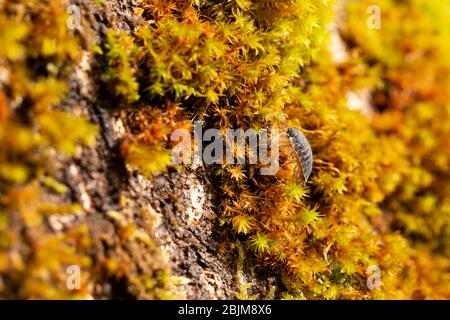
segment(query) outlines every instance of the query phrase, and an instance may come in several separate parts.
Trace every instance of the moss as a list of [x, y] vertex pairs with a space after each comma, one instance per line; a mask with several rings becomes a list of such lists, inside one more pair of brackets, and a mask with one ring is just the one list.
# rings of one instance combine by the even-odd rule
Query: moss
[[108, 66], [108, 70], [103, 76], [103, 81], [104, 81], [114, 88], [116, 96], [124, 99], [129, 102], [133, 102], [139, 99], [138, 88], [139, 90], [139, 85], [135, 79], [134, 76], [135, 71], [133, 65], [130, 64], [130, 57], [136, 49], [136, 47], [131, 37], [129, 37], [126, 33], [109, 31], [107, 35], [107, 44], [105, 45], [107, 52]]
[[153, 107], [147, 106], [136, 108], [121, 108], [121, 115], [122, 118], [129, 129], [129, 133], [122, 142], [120, 147], [122, 156], [126, 159], [130, 170], [139, 169], [145, 176], [150, 178], [165, 171], [167, 167], [172, 166], [172, 162], [170, 149], [173, 145], [169, 138], [172, 131], [183, 128], [189, 130], [192, 126], [189, 121], [183, 118], [183, 113], [177, 104], [172, 103], [168, 103], [163, 110]]

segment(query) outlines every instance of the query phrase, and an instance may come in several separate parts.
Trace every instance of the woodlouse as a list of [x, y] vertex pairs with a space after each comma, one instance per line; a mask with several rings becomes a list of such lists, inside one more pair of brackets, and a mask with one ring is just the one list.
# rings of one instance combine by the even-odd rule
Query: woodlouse
[[313, 164], [313, 155], [311, 147], [307, 139], [301, 132], [294, 128], [288, 128], [286, 132], [288, 136], [295, 153], [300, 161], [304, 178], [304, 182], [306, 183], [308, 179], [312, 172]]

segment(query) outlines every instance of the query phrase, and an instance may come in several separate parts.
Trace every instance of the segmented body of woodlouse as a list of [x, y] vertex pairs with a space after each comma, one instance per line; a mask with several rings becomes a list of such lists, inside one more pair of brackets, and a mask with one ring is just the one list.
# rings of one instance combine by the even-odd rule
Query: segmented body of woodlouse
[[293, 128], [287, 128], [287, 134], [295, 153], [299, 159], [301, 164], [305, 183], [306, 183], [309, 177], [312, 172], [313, 164], [313, 155], [311, 147], [306, 137], [299, 131]]

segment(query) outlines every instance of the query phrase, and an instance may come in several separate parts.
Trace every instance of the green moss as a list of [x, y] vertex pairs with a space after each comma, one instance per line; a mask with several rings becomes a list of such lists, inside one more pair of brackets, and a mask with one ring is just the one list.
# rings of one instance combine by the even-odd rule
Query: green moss
[[107, 35], [107, 44], [105, 45], [107, 52], [108, 68], [103, 77], [103, 81], [109, 84], [114, 90], [115, 94], [119, 97], [124, 99], [129, 102], [133, 102], [139, 99], [138, 88], [139, 90], [139, 85], [135, 79], [134, 76], [135, 71], [133, 65], [131, 65], [130, 56], [135, 53], [136, 47], [131, 37], [125, 33], [109, 31]]

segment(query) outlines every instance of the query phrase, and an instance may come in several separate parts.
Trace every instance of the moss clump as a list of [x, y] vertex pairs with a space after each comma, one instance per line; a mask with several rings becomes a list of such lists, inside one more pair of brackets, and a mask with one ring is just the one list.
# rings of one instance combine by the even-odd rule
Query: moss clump
[[129, 134], [123, 140], [120, 147], [122, 156], [124, 156], [131, 170], [138, 169], [148, 177], [165, 171], [167, 167], [171, 165], [171, 157], [170, 148], [173, 144], [169, 140], [170, 133], [178, 129], [190, 129], [191, 123], [182, 117], [183, 113], [175, 103], [169, 103], [164, 106], [164, 111], [160, 109], [152, 107], [128, 108], [122, 108], [121, 112], [121, 116], [129, 130]]

